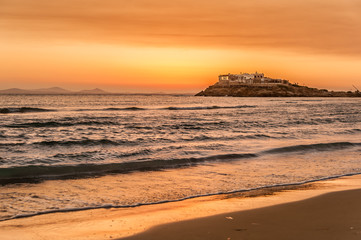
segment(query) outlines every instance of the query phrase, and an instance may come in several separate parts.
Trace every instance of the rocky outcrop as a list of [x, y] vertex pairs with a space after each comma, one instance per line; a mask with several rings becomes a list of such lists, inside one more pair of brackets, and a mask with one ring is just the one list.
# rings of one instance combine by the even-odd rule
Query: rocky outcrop
[[244, 97], [361, 97], [361, 93], [359, 91], [353, 92], [329, 91], [325, 89], [310, 88], [305, 86], [300, 86], [295, 84], [291, 85], [279, 84], [263, 86], [261, 85], [243, 85], [227, 86], [223, 85], [215, 84], [200, 92], [195, 95], [198, 96], [221, 96]]

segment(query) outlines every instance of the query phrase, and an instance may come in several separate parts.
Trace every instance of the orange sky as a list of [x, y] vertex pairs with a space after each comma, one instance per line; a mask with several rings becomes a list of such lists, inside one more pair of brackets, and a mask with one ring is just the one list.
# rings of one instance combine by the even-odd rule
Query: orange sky
[[252, 72], [256, 71], [263, 72], [270, 77], [283, 78], [313, 87], [348, 90], [352, 90], [352, 84], [361, 87], [361, 0], [330, 0], [326, 1], [304, 0], [171, 0], [63, 0], [59, 1], [39, 0], [0, 0], [0, 89], [13, 87], [30, 88], [58, 86], [76, 90], [76, 89], [100, 87], [107, 90], [141, 92], [149, 91], [186, 92], [196, 92], [217, 81], [217, 75], [225, 73]]

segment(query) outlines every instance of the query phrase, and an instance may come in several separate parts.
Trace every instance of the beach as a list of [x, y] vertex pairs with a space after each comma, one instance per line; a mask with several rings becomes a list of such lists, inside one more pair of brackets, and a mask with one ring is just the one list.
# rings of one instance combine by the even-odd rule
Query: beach
[[361, 194], [361, 175], [356, 175], [299, 185], [270, 189], [252, 193], [238, 193], [204, 197], [175, 202], [122, 209], [105, 209], [47, 214], [32, 217], [9, 220], [0, 223], [0, 235], [1, 239], [130, 239], [359, 239], [361, 232], [361, 208], [359, 201]]
[[199, 239], [207, 239], [211, 240], [222, 239], [250, 239], [254, 240], [263, 239], [297, 239], [301, 240], [306, 239], [360, 239], [361, 235], [361, 208], [359, 201], [361, 194], [361, 189], [327, 193], [319, 196], [304, 200], [251, 210], [222, 214], [215, 216], [168, 224], [153, 228], [145, 232], [132, 237], [122, 239], [132, 240], [141, 239], [173, 239], [177, 240], [186, 239], [192, 240]]
[[[162, 237], [151, 228], [164, 225], [167, 230], [171, 223], [181, 224], [180, 230], [169, 230], [184, 240], [191, 237], [181, 235], [185, 232], [208, 239], [201, 227], [203, 223], [218, 232], [210, 235], [234, 238], [239, 234], [263, 233], [269, 230], [253, 229], [252, 221], [242, 218], [238, 213], [306, 200], [329, 193], [360, 189], [361, 115], [359, 111], [361, 104], [360, 99], [342, 98], [227, 98], [166, 95], [78, 95], [66, 96], [44, 95], [11, 95], [0, 98], [1, 113], [0, 140], [0, 239], [119, 239], [133, 236], [138, 239], [159, 238], [175, 238], [170, 236]], [[233, 232], [216, 220], [206, 219], [221, 214], [227, 215], [220, 218], [226, 224], [234, 222], [239, 230]], [[188, 219], [201, 224], [194, 231], [186, 230]], [[297, 211], [290, 215], [276, 214], [281, 219], [298, 218]], [[327, 212], [336, 207], [316, 203]], [[279, 228], [286, 223], [272, 219]], [[326, 218], [333, 218], [323, 213], [318, 213]], [[278, 210], [286, 214], [290, 211]], [[214, 221], [214, 226], [206, 221]], [[267, 226], [265, 217], [263, 226]], [[161, 234], [168, 233], [161, 229]], [[345, 217], [335, 217], [340, 220]]]

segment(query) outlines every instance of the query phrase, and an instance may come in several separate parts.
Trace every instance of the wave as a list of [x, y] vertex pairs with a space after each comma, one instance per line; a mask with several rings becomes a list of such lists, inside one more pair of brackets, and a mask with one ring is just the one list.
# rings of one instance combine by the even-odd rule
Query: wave
[[[178, 110], [202, 110], [223, 109], [229, 109], [250, 108], [254, 108], [257, 106], [249, 105], [240, 105], [238, 106], [208, 106], [186, 107], [173, 107], [173, 106], [161, 108], [154, 108], [130, 107], [114, 107], [99, 109], [77, 109], [73, 111], [77, 111], [80, 112], [93, 111], [135, 111], [156, 110], [173, 110], [171, 111]], [[43, 112], [48, 112], [57, 111], [59, 110], [51, 109], [38, 108], [26, 107], [21, 107], [19, 108], [0, 108], [0, 114], [19, 113]]]
[[[12, 142], [0, 143], [0, 146], [20, 146], [24, 145], [29, 146], [46, 146], [50, 147], [55, 146], [62, 146], [66, 147], [75, 146], [92, 146], [111, 145], [115, 146], [128, 145], [134, 145], [139, 144], [146, 141], [147, 142], [174, 142], [174, 140], [167, 138], [154, 138], [146, 139], [142, 138], [138, 138], [132, 141], [128, 140], [120, 140], [98, 139], [94, 139], [72, 140], [66, 140], [58, 141], [54, 140], [48, 141], [47, 140], [35, 142]], [[222, 138], [216, 137], [216, 138], [205, 136], [196, 136], [196, 137], [180, 139], [182, 141], [188, 142], [191, 141], [196, 141], [219, 140], [223, 139], [228, 140], [232, 138], [220, 137]], [[239, 138], [245, 138], [244, 136]], [[238, 139], [237, 137], [232, 139]], [[248, 138], [250, 137], [245, 137]]]
[[108, 108], [94, 109], [79, 109], [73, 110], [77, 112], [94, 111], [137, 111], [150, 110], [146, 108], [134, 107], [126, 107], [122, 108], [118, 107], [112, 107]]
[[228, 137], [229, 136], [224, 136], [216, 137], [204, 135], [194, 136], [187, 138], [184, 137], [179, 139], [182, 141], [188, 142], [197, 141], [201, 141], [199, 142], [206, 141], [227, 141], [245, 139], [279, 139], [280, 137], [271, 136], [263, 134], [252, 134], [248, 135], [240, 135]]
[[340, 150], [352, 147], [361, 145], [361, 143], [341, 142], [336, 142], [332, 143], [321, 143], [305, 145], [297, 145], [278, 148], [267, 150], [262, 152], [271, 154], [276, 153], [290, 153], [295, 152], [316, 151], [321, 151], [336, 150]]
[[118, 145], [129, 144], [133, 142], [128, 141], [124, 141], [120, 140], [114, 141], [107, 139], [96, 139], [98, 140], [92, 139], [85, 139], [83, 140], [75, 140], [55, 141], [43, 141], [28, 143], [23, 142], [13, 143], [0, 143], [0, 146], [12, 146], [29, 145], [50, 146], [65, 146], [80, 145], [84, 146], [103, 145]]
[[69, 159], [69, 158], [73, 159], [77, 159], [86, 157], [89, 158], [95, 155], [99, 151], [86, 151], [88, 152], [72, 153], [60, 153], [56, 154], [51, 158]]
[[247, 108], [253, 108], [257, 106], [249, 105], [240, 105], [238, 106], [207, 106], [187, 107], [173, 107], [173, 106], [161, 108], [153, 108], [133, 107], [126, 107], [122, 108], [118, 107], [114, 107], [99, 109], [78, 109], [74, 111], [136, 111], [155, 110], [203, 110], [222, 109], [228, 109]]
[[[138, 124], [130, 123], [124, 123], [119, 121], [115, 119], [111, 120], [101, 120], [101, 118], [98, 120], [87, 120], [81, 121], [73, 119], [69, 120], [60, 119], [59, 121], [36, 121], [32, 122], [18, 123], [3, 125], [3, 127], [12, 128], [52, 128], [61, 127], [84, 126], [101, 126], [108, 125], [116, 126], [123, 125], [127, 128], [132, 129], [163, 129], [169, 128], [176, 129], [185, 129], [198, 130], [209, 129], [209, 127], [223, 127], [226, 125], [231, 127], [232, 123], [223, 121], [204, 122], [200, 122], [194, 121], [194, 123], [182, 123], [170, 125], [169, 123], [159, 126], [139, 126]], [[287, 122], [287, 126], [300, 125], [316, 125], [333, 123], [339, 121], [336, 117], [335, 119], [320, 119], [309, 121], [311, 120], [303, 120], [291, 121]], [[360, 129], [350, 129], [352, 130], [347, 130], [347, 132], [360, 132]], [[0, 139], [2, 136], [0, 133]]]
[[88, 121], [68, 122], [62, 122], [48, 121], [46, 122], [33, 122], [14, 124], [4, 125], [5, 127], [12, 128], [41, 128], [50, 127], [48, 128], [55, 127], [66, 127], [70, 126], [87, 125], [120, 125], [116, 122], [108, 121]]
[[138, 111], [147, 110], [146, 108], [134, 107], [128, 107], [124, 108], [106, 108], [101, 110], [108, 111]]
[[90, 164], [68, 165], [46, 165], [48, 166], [40, 165], [19, 166], [8, 168], [0, 168], [0, 184], [16, 183], [21, 182], [28, 182], [55, 179], [88, 177], [93, 176], [106, 175], [104, 174], [127, 173], [137, 171], [155, 171], [164, 169], [185, 167], [194, 166], [203, 162], [216, 161], [228, 161], [245, 158], [253, 158], [258, 155], [245, 153], [247, 154], [233, 154], [217, 155], [195, 158], [181, 158], [164, 160], [154, 159], [156, 160], [115, 163], [101, 164]]
[[[297, 152], [320, 151], [332, 151], [345, 149], [357, 146], [361, 146], [361, 143], [341, 142], [335, 142], [333, 143], [323, 143], [304, 145], [297, 145], [271, 149], [256, 153], [240, 153], [212, 155], [203, 157], [196, 157], [165, 159], [159, 159], [141, 160], [128, 162], [108, 163], [103, 164], [95, 163], [90, 163], [75, 165], [39, 165], [17, 166], [6, 168], [0, 168], [0, 184], [4, 184], [18, 182], [25, 182], [51, 179], [76, 178], [90, 177], [100, 175], [125, 173], [137, 171], [155, 171], [164, 169], [186, 167], [196, 166], [205, 162], [224, 162], [242, 159], [249, 159], [270, 154], [281, 154]], [[36, 143], [48, 146], [81, 144], [82, 145], [103, 144], [118, 145], [122, 143], [104, 139], [99, 140], [66, 141], [62, 142], [53, 141]], [[139, 152], [126, 153], [117, 157], [126, 157], [136, 155], [149, 155], [152, 151], [147, 149]], [[67, 157], [64, 155], [57, 155], [54, 157]], [[74, 155], [75, 158], [80, 155]]]
[[162, 108], [165, 110], [202, 110], [219, 109], [229, 109], [246, 108], [254, 108], [257, 106], [249, 105], [240, 105], [238, 106], [211, 106], [189, 107], [172, 107]]
[[7, 142], [5, 143], [0, 143], [0, 146], [5, 146], [3, 147], [9, 146], [7, 147], [14, 146], [19, 146], [27, 144], [23, 142]]
[[[86, 152], [74, 153], [59, 153], [52, 156], [52, 158], [59, 159], [71, 159], [75, 160], [80, 159], [81, 162], [84, 158], [87, 158], [88, 163], [90, 159], [100, 151], [84, 151]], [[163, 148], [159, 149], [155, 149], [155, 150], [148, 149], [144, 149], [135, 151], [131, 151], [122, 153], [115, 153], [111, 155], [110, 156], [118, 159], [123, 158], [141, 155], [148, 155], [154, 152], [163, 150]], [[109, 159], [109, 156], [105, 155], [101, 156], [101, 158], [98, 154], [96, 157], [97, 160], [101, 159], [104, 160], [108, 157]]]
[[125, 143], [129, 143], [130, 142], [122, 141], [114, 141], [106, 139], [100, 139], [96, 140], [92, 139], [87, 139], [83, 140], [79, 140], [59, 141], [44, 141], [32, 143], [36, 145], [53, 146], [59, 145], [61, 146], [80, 145], [120, 145]]
[[55, 110], [39, 108], [26, 107], [23, 107], [19, 108], [0, 108], [0, 112], [1, 114], [16, 113], [22, 113], [39, 112], [48, 112], [55, 111]]

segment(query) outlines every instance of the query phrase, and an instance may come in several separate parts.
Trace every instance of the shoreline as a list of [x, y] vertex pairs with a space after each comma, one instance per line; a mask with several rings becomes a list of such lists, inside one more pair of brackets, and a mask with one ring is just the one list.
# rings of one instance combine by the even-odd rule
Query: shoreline
[[157, 202], [147, 203], [142, 203], [131, 205], [108, 205], [92, 207], [75, 208], [52, 210], [47, 211], [28, 214], [24, 214], [5, 219], [0, 219], [0, 223], [3, 222], [19, 219], [28, 218], [50, 214], [65, 213], [105, 209], [129, 209], [147, 206], [158, 205], [180, 202], [200, 198], [229, 196], [231, 198], [236, 196], [239, 197], [256, 197], [273, 194], [275, 192], [279, 192], [287, 190], [295, 190], [304, 188], [308, 184], [318, 183], [319, 182], [336, 179], [350, 176], [361, 175], [361, 173], [351, 173], [348, 174], [326, 177], [314, 180], [310, 180], [299, 182], [282, 184], [278, 184], [258, 187], [247, 189], [238, 190], [227, 192], [212, 193], [200, 195], [193, 195], [186, 197], [178, 199], [172, 200], [166, 200]]
[[281, 186], [251, 191], [200, 197], [175, 202], [147, 205], [131, 208], [118, 208], [87, 210], [82, 211], [50, 213], [31, 217], [14, 219], [0, 222], [0, 235], [1, 239], [14, 239], [15, 236], [22, 239], [98, 239], [123, 238], [138, 234], [157, 226], [177, 222], [214, 216], [215, 215], [245, 211], [295, 202], [308, 199], [328, 193], [357, 189], [361, 189], [361, 175], [353, 175], [290, 186]]

